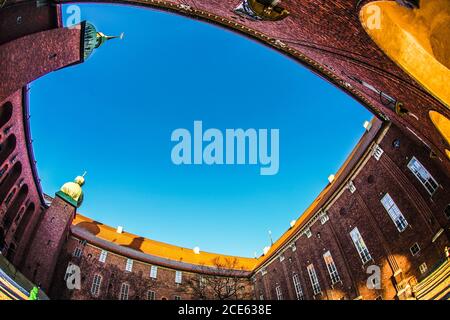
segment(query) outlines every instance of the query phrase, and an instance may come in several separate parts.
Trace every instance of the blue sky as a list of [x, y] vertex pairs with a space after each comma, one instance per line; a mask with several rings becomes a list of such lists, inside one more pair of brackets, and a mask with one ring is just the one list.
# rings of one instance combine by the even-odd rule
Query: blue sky
[[[114, 227], [120, 225], [130, 232], [154, 239], [191, 248], [199, 246], [201, 250], [246, 256], [260, 255], [263, 247], [269, 244], [268, 229], [277, 238], [288, 228], [290, 220], [297, 219], [327, 183], [327, 177], [338, 170], [364, 131], [362, 123], [371, 118], [371, 114], [351, 98], [293, 61], [266, 47], [241, 36], [208, 24], [161, 12], [124, 6], [100, 5], [80, 5], [82, 20], [88, 20], [106, 34], [126, 33], [123, 41], [111, 41], [99, 49], [83, 64], [52, 73], [31, 84], [31, 126], [38, 169], [44, 191], [52, 195], [66, 182], [87, 170], [84, 203], [79, 212]], [[204, 128], [217, 128], [224, 131], [228, 128], [275, 128], [280, 130], [280, 170], [276, 176], [259, 176], [259, 166], [176, 166], [171, 161], [171, 132], [179, 127], [193, 130], [194, 120], [202, 120]]]

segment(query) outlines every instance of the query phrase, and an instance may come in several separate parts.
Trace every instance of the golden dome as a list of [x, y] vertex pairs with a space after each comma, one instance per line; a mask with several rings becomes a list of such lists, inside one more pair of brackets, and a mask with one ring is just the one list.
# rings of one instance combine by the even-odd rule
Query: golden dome
[[80, 206], [83, 200], [83, 192], [81, 186], [83, 186], [85, 182], [84, 175], [83, 173], [83, 176], [77, 176], [74, 180], [74, 182], [68, 182], [66, 183], [61, 187], [60, 191], [64, 196], [64, 198], [73, 204], [78, 207]]

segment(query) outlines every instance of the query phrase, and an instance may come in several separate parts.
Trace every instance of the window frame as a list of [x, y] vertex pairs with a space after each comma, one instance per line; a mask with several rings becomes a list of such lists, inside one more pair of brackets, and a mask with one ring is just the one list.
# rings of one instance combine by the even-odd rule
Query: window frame
[[175, 271], [175, 283], [178, 284], [182, 284], [182, 271], [177, 271], [179, 270]]
[[322, 293], [320, 283], [314, 266], [312, 263], [307, 266], [307, 271], [310, 279], [313, 292], [314, 295], [318, 295]]
[[399, 232], [402, 232], [406, 230], [409, 225], [408, 221], [407, 220], [389, 193], [385, 193], [385, 194], [380, 201], [390, 217]]
[[154, 265], [151, 265], [150, 270], [150, 278], [155, 279], [157, 279], [158, 269], [158, 267]]
[[156, 300], [156, 292], [151, 290], [148, 290], [147, 293], [147, 300], [151, 301], [152, 300]]
[[341, 281], [341, 279], [335, 263], [330, 251], [327, 251], [323, 256], [331, 281], [333, 285]]
[[[415, 256], [420, 253], [421, 249], [420, 244], [419, 246], [418, 242], [415, 242], [409, 249], [412, 256]], [[416, 247], [419, 249], [414, 253], [412, 249], [415, 247]]]
[[[362, 236], [357, 227], [356, 227], [350, 232], [350, 236], [355, 247], [361, 260], [363, 263], [363, 265], [372, 260], [372, 257], [364, 240]], [[358, 236], [357, 242], [356, 243], [355, 238], [353, 235]], [[357, 245], [359, 244], [360, 246]]]
[[277, 300], [283, 300], [283, 296], [282, 292], [281, 287], [280, 285], [276, 285], [275, 290], [276, 292]]
[[119, 300], [128, 300], [129, 296], [129, 291], [130, 287], [129, 284], [124, 282], [121, 285], [119, 296]]
[[[430, 196], [433, 196], [437, 190], [439, 186], [439, 184], [436, 180], [420, 161], [414, 156], [413, 156], [410, 161], [409, 161], [407, 166], [408, 168], [419, 181], [423, 186]], [[414, 166], [413, 162], [415, 162], [420, 166]], [[426, 174], [424, 175], [429, 177], [423, 177], [421, 173]], [[432, 183], [429, 182], [432, 181]], [[428, 187], [427, 185], [428, 182]], [[435, 186], [432, 185], [434, 184]], [[431, 188], [432, 190], [429, 189]]]
[[292, 277], [292, 278], [297, 299], [298, 300], [304, 300], [305, 298], [302, 287], [301, 288], [301, 283], [299, 275], [296, 273], [294, 273]]
[[134, 259], [130, 259], [128, 257], [126, 263], [125, 267], [125, 271], [128, 272], [132, 272], [133, 268], [134, 261], [132, 260]]
[[74, 251], [73, 254], [74, 257], [79, 258], [82, 256], [83, 250], [77, 246]]
[[[91, 294], [96, 297], [98, 297], [100, 292], [100, 289], [103, 278], [101, 275], [97, 274], [96, 273], [93, 277], [93, 278], [91, 286]], [[99, 279], [98, 280], [98, 281], [95, 280]]]
[[104, 263], [106, 263], [106, 260], [108, 255], [108, 251], [104, 250], [102, 250], [99, 256], [99, 262]]

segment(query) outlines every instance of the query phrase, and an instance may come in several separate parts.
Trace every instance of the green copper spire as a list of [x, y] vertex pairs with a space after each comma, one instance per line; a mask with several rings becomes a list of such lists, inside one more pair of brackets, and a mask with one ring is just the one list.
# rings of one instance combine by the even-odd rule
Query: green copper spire
[[94, 25], [88, 22], [84, 22], [84, 60], [90, 57], [93, 51], [98, 48], [106, 42], [112, 39], [117, 39], [115, 38], [123, 39], [124, 33], [119, 36], [107, 36], [101, 32], [97, 31]]

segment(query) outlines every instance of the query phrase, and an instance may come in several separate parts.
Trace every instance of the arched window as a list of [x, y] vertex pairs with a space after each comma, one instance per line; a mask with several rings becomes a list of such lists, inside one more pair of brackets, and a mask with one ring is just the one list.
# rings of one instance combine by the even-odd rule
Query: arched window
[[14, 258], [16, 251], [16, 245], [13, 243], [11, 243], [7, 251], [6, 257], [11, 263], [14, 259]]
[[4, 103], [0, 109], [0, 128], [4, 128], [2, 127], [11, 119], [13, 108], [12, 104], [10, 102], [6, 102], [5, 105]]
[[25, 200], [28, 194], [29, 189], [27, 184], [22, 185], [22, 186], [14, 200], [7, 210], [6, 214], [4, 218], [4, 226], [7, 230], [10, 227], [16, 216], [21, 206]]
[[1, 144], [0, 155], [0, 165], [2, 165], [8, 157], [9, 157], [16, 147], [16, 138], [14, 135], [10, 135], [5, 141], [5, 142]]
[[5, 178], [0, 184], [0, 203], [3, 203], [4, 200], [11, 190], [11, 189], [16, 182], [17, 180], [20, 176], [22, 172], [22, 165], [20, 162], [16, 162], [12, 168], [10, 170]]
[[14, 238], [19, 241], [21, 240], [26, 229], [33, 215], [35, 210], [35, 206], [34, 203], [30, 203], [28, 206], [21, 219], [14, 235]]
[[120, 290], [119, 300], [128, 300], [129, 294], [129, 284], [125, 283], [122, 283]]
[[5, 240], [4, 232], [3, 228], [0, 227], [0, 253], [3, 249], [5, 244], [4, 242]]
[[0, 182], [1, 180], [8, 169], [9, 165], [8, 167], [8, 164], [7, 164], [1, 168], [0, 169]]

